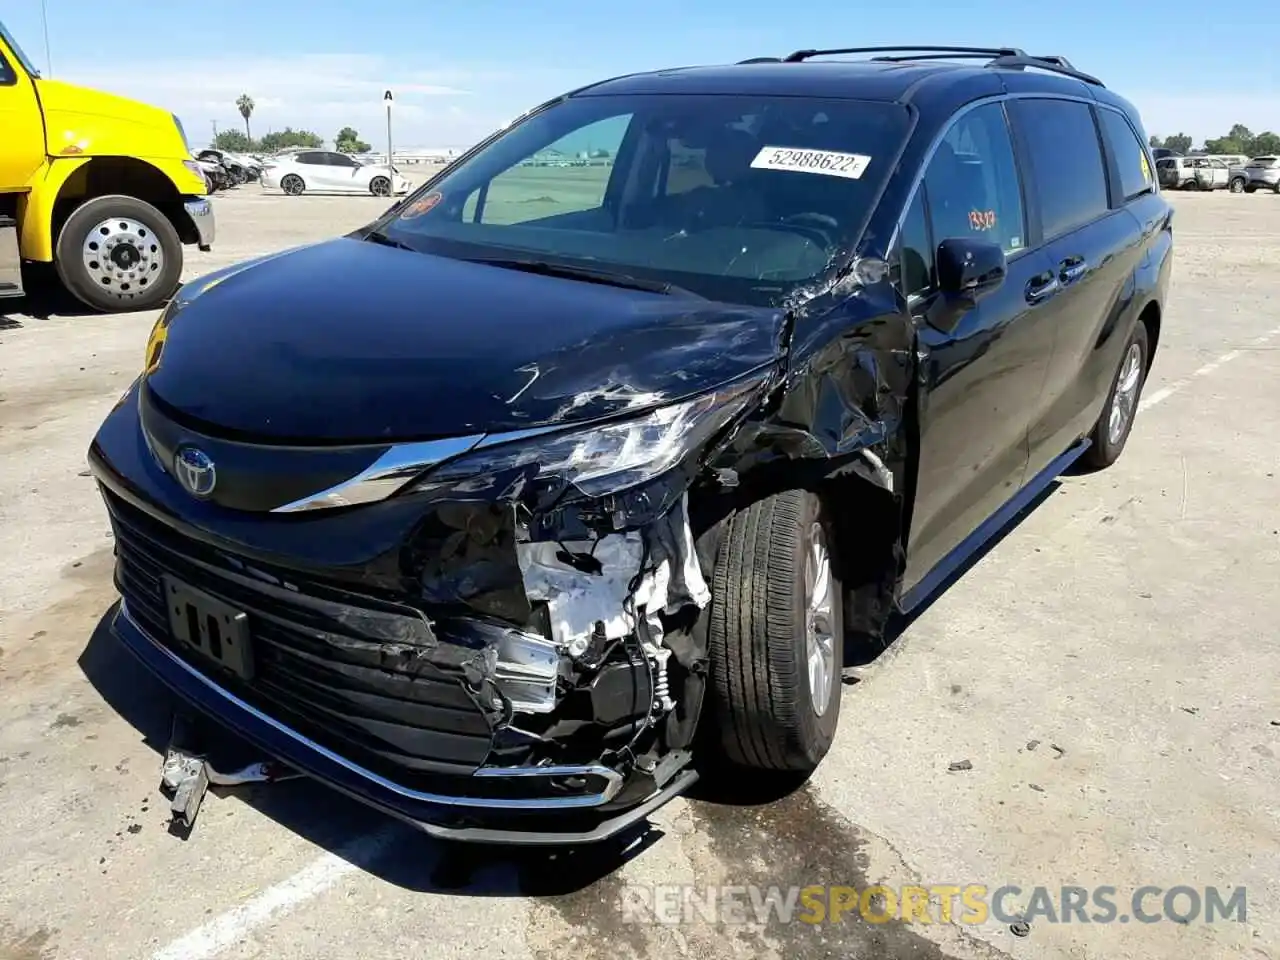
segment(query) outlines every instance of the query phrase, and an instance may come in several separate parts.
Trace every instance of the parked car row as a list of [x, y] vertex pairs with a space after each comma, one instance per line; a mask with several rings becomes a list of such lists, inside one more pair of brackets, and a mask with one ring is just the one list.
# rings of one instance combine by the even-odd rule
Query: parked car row
[[1272, 156], [1257, 157], [1237, 165], [1229, 164], [1225, 159], [1214, 157], [1190, 157], [1173, 155], [1158, 158], [1156, 162], [1159, 181], [1163, 189], [1204, 190], [1228, 189], [1234, 193], [1252, 193], [1262, 189], [1280, 193], [1280, 158]]
[[213, 148], [208, 148], [197, 153], [195, 159], [204, 174], [209, 194], [260, 179], [264, 164], [262, 160]]

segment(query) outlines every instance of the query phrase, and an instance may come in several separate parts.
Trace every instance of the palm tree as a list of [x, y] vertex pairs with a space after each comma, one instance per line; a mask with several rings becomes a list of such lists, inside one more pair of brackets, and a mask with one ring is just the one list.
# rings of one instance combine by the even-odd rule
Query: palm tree
[[248, 94], [243, 94], [236, 100], [236, 105], [245, 122], [247, 139], [251, 140], [250, 127], [249, 121], [255, 106], [253, 99]]

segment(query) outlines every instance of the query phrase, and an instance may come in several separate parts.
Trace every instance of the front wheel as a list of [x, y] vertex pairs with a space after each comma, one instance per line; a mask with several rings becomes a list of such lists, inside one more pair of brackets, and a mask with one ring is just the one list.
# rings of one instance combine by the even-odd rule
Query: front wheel
[[81, 301], [94, 308], [108, 312], [143, 310], [158, 306], [178, 289], [183, 263], [183, 246], [174, 227], [158, 208], [132, 197], [118, 195], [95, 198], [78, 207], [70, 216], [59, 234], [55, 252], [56, 268], [63, 285]]
[[373, 178], [370, 184], [371, 193], [375, 196], [380, 197], [386, 197], [391, 195], [391, 185], [390, 181], [387, 177], [379, 176]]
[[1235, 194], [1244, 193], [1246, 182], [1244, 178], [1237, 177], [1232, 179], [1229, 184], [1229, 188], [1230, 192]]
[[289, 174], [284, 177], [281, 182], [281, 188], [284, 193], [291, 196], [297, 196], [302, 194], [305, 189], [305, 185], [301, 177], [293, 174]]
[[1102, 414], [1091, 435], [1091, 444], [1081, 459], [1084, 464], [1095, 469], [1103, 469], [1113, 464], [1122, 453], [1133, 426], [1148, 368], [1149, 348], [1149, 337], [1145, 323], [1139, 321], [1125, 348]]
[[716, 559], [708, 627], [711, 679], [709, 720], [717, 727], [712, 739], [729, 762], [738, 767], [781, 774], [812, 772], [827, 753], [835, 735], [840, 708], [843, 633], [842, 590], [832, 559], [832, 536], [818, 496], [806, 490], [787, 490], [759, 501], [731, 517]]

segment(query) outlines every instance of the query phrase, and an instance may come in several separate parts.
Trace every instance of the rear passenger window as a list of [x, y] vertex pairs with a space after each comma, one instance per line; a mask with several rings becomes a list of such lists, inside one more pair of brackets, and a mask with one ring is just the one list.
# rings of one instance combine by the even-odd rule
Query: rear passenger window
[[1011, 111], [1029, 150], [1035, 192], [1040, 209], [1044, 238], [1047, 242], [1103, 215], [1109, 208], [1105, 167], [1092, 111], [1087, 104], [1074, 101], [1047, 99], [1026, 99], [1011, 101]]
[[0, 55], [0, 85], [15, 85], [17, 79], [16, 74], [10, 66], [3, 55]]
[[980, 238], [997, 243], [1009, 254], [1025, 247], [1024, 215], [1019, 180], [1004, 112], [1000, 104], [994, 103], [976, 108], [957, 119], [940, 142], [924, 176], [933, 245], [949, 238]]
[[1106, 138], [1116, 159], [1120, 180], [1120, 187], [1123, 198], [1128, 201], [1153, 189], [1153, 181], [1148, 155], [1127, 119], [1119, 112], [1107, 109], [1099, 109], [1099, 115]]

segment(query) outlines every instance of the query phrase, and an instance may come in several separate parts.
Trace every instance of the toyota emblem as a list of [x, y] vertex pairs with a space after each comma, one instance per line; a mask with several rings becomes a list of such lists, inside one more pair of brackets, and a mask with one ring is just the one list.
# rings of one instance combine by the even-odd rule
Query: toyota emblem
[[179, 482], [192, 496], [203, 499], [212, 494], [216, 484], [216, 471], [212, 459], [204, 452], [196, 447], [184, 446], [176, 452], [173, 463], [174, 473]]

